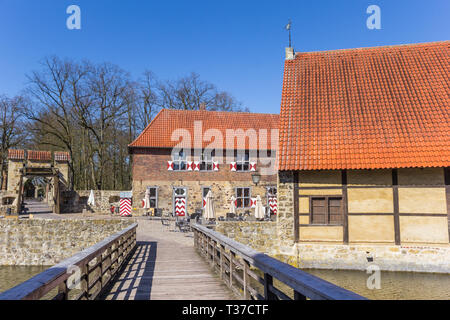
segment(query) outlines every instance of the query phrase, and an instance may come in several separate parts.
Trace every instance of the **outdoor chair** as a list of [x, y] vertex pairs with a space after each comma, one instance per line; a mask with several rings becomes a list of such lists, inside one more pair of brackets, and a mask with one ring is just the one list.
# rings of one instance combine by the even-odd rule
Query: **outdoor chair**
[[190, 222], [189, 220], [181, 219], [183, 220], [178, 220], [175, 222], [175, 226], [178, 227], [179, 231], [182, 232], [187, 232], [191, 230], [190, 226]]
[[154, 211], [154, 216], [157, 217], [162, 217], [162, 209], [158, 208], [155, 208]]
[[232, 220], [237, 216], [233, 213], [229, 213], [229, 211], [226, 215], [227, 220]]
[[161, 222], [163, 226], [169, 228], [170, 226], [170, 220], [166, 218], [162, 218], [161, 216]]

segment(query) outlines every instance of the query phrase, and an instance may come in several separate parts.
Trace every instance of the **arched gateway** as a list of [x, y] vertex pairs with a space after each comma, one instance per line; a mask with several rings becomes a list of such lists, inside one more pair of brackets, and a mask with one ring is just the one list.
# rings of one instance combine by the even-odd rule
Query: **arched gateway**
[[25, 191], [29, 191], [33, 182], [37, 180], [41, 182], [39, 186], [43, 192], [43, 198], [52, 209], [53, 213], [60, 213], [60, 192], [66, 189], [68, 185], [70, 156], [68, 152], [55, 151], [17, 150], [9, 149], [8, 155], [7, 194], [14, 196], [13, 207], [18, 214], [21, 210], [23, 201], [25, 196], [38, 197], [38, 191], [33, 195], [29, 194], [25, 194]]

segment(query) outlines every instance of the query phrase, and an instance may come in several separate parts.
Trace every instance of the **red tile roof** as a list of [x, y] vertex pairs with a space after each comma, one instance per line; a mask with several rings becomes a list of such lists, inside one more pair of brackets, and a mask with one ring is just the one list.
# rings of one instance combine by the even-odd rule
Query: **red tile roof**
[[70, 161], [70, 156], [69, 152], [57, 151], [55, 151], [54, 154], [55, 161], [62, 161], [60, 162]]
[[24, 160], [24, 150], [20, 150], [8, 149], [8, 159], [13, 160]]
[[28, 160], [37, 161], [50, 161], [52, 160], [52, 156], [50, 151], [44, 151], [28, 150], [27, 152], [27, 156]]
[[450, 49], [450, 41], [431, 43], [304, 53], [297, 53], [294, 59], [285, 61], [280, 120], [279, 170], [356, 169], [419, 167], [441, 167], [450, 166]]
[[[226, 149], [227, 145], [236, 147], [237, 139], [233, 139], [233, 135], [226, 135], [227, 129], [235, 130], [242, 129], [244, 133], [249, 129], [254, 129], [258, 139], [262, 137], [263, 132], [259, 129], [266, 129], [267, 137], [267, 149], [277, 149], [277, 145], [271, 147], [271, 133], [277, 134], [273, 136], [276, 142], [278, 142], [278, 127], [279, 115], [275, 114], [263, 114], [257, 113], [235, 112], [207, 111], [201, 110], [195, 111], [167, 109], [162, 109], [152, 121], [129, 147], [146, 147], [169, 148], [175, 147], [178, 144], [179, 140], [172, 141], [172, 135], [178, 128], [180, 133], [184, 128], [191, 135], [191, 145], [195, 147], [194, 136], [194, 122], [201, 121], [202, 132], [205, 136], [206, 131], [210, 129], [216, 129], [222, 136], [223, 149]], [[202, 148], [206, 147], [210, 144], [211, 140], [205, 138], [202, 144]], [[249, 143], [246, 138], [245, 149], [254, 149]], [[266, 149], [260, 145], [254, 148]], [[243, 137], [242, 131], [238, 136]], [[228, 145], [226, 139], [229, 139], [230, 143]], [[209, 132], [214, 134], [214, 130]]]

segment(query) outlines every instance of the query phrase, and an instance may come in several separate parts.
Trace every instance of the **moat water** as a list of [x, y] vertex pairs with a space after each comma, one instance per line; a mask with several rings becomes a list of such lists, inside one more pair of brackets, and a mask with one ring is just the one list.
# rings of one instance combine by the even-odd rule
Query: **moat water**
[[[381, 271], [380, 276], [380, 289], [373, 289], [371, 290], [367, 288], [367, 280], [370, 275], [363, 271], [343, 270], [330, 270], [308, 269], [303, 271], [305, 271], [344, 288], [350, 290], [370, 299], [418, 300], [420, 299], [441, 300], [450, 300], [450, 275], [446, 274], [413, 273], [407, 272], [395, 272]], [[0, 292], [4, 291], [15, 286], [41, 272], [48, 268], [44, 266], [0, 266]]]
[[0, 266], [0, 293], [11, 288], [27, 280], [41, 272], [49, 268], [48, 266]]
[[369, 289], [367, 286], [367, 279], [371, 276], [364, 271], [344, 270], [329, 270], [309, 269], [304, 271], [314, 275], [370, 299], [379, 300], [423, 300], [450, 300], [450, 274], [436, 274], [424, 273], [402, 272], [380, 271], [380, 289]]

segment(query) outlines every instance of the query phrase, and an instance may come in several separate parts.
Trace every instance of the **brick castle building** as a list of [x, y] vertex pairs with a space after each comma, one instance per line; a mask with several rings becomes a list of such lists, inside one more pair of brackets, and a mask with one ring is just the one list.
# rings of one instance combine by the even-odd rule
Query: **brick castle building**
[[[133, 207], [140, 207], [146, 191], [150, 192], [150, 207], [162, 209], [164, 214], [191, 214], [203, 208], [205, 196], [211, 190], [215, 201], [216, 216], [225, 216], [229, 209], [233, 196], [236, 200], [237, 213], [243, 213], [251, 210], [257, 194], [263, 199], [263, 203], [276, 214], [277, 208], [276, 188], [277, 184], [276, 153], [278, 142], [278, 115], [239, 112], [195, 111], [163, 109], [159, 113], [138, 137], [129, 147], [133, 165], [132, 173]], [[260, 181], [256, 186], [251, 177], [255, 172], [261, 175]]]

